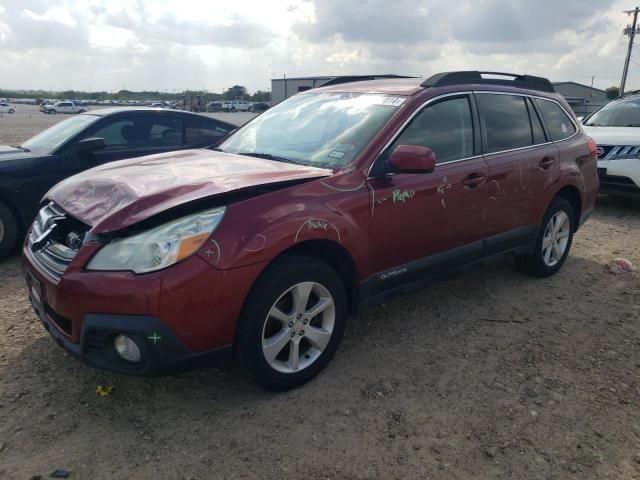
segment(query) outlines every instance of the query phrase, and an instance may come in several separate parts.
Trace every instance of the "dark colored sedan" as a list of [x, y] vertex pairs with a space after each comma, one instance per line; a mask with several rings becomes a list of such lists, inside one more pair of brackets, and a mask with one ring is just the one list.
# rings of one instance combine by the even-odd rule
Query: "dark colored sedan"
[[112, 161], [178, 150], [215, 146], [237, 127], [232, 124], [200, 115], [182, 111], [132, 108], [109, 108], [86, 113], [66, 119], [28, 140], [18, 147], [0, 146], [0, 259], [10, 253], [18, 239], [36, 215], [41, 198], [50, 188], [61, 180], [87, 169]]

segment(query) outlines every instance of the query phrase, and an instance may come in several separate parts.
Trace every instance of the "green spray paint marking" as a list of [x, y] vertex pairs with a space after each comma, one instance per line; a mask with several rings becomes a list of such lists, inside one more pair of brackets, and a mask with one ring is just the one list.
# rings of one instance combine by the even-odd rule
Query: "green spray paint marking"
[[402, 202], [403, 204], [408, 199], [413, 199], [416, 193], [412, 190], [403, 190], [397, 189], [392, 191], [392, 199], [394, 203]]
[[309, 220], [308, 219], [307, 224], [309, 230], [319, 230], [321, 229], [326, 231], [329, 223], [321, 220]]
[[146, 338], [153, 341], [154, 344], [156, 344], [158, 340], [160, 340], [163, 338], [159, 336], [154, 332], [152, 336]]

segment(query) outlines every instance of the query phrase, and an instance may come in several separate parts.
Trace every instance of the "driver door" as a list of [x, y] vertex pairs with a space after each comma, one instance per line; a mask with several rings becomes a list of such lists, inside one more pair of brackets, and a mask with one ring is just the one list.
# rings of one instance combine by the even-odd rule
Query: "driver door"
[[[379, 290], [383, 290], [468, 263], [481, 257], [483, 212], [487, 198], [487, 164], [479, 153], [479, 141], [476, 116], [471, 99], [467, 94], [437, 100], [423, 108], [410, 122], [374, 165], [369, 180], [372, 208], [371, 241], [377, 263], [373, 268], [378, 272]], [[397, 145], [416, 145], [430, 148], [436, 154], [436, 169], [431, 173], [405, 173], [396, 171], [387, 163], [390, 154]]]

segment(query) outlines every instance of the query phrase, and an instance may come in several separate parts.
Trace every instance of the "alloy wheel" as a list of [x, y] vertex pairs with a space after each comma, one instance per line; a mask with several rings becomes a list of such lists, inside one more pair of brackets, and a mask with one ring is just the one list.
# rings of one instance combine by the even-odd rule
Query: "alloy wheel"
[[296, 373], [312, 365], [322, 354], [327, 347], [331, 339], [335, 324], [335, 304], [332, 296], [327, 288], [317, 282], [302, 282], [291, 287], [278, 298], [269, 311], [262, 330], [262, 352], [265, 359], [271, 368], [282, 373]]
[[548, 267], [552, 267], [559, 263], [566, 251], [570, 236], [571, 223], [567, 214], [563, 211], [559, 211], [551, 217], [546, 227], [542, 243], [542, 249], [543, 261]]

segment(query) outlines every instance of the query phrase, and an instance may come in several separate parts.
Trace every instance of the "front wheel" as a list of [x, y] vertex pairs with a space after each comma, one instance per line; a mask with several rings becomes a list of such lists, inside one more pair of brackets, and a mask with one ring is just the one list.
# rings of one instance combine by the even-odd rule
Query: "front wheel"
[[9, 112], [9, 114], [13, 114], [15, 113], [15, 109], [10, 109]]
[[529, 255], [516, 257], [517, 267], [523, 272], [536, 277], [542, 278], [550, 276], [558, 272], [566, 260], [571, 246], [575, 229], [575, 216], [573, 208], [567, 200], [556, 196], [549, 205], [538, 233], [533, 253]]
[[56, 110], [51, 109], [47, 112], [51, 115], [55, 115], [57, 113]]
[[285, 391], [302, 385], [313, 378], [325, 367], [335, 354], [344, 331], [348, 315], [346, 295], [342, 281], [335, 271], [325, 263], [312, 258], [293, 255], [278, 260], [261, 276], [252, 289], [240, 318], [236, 343], [237, 355], [242, 366], [257, 383], [267, 390]]

